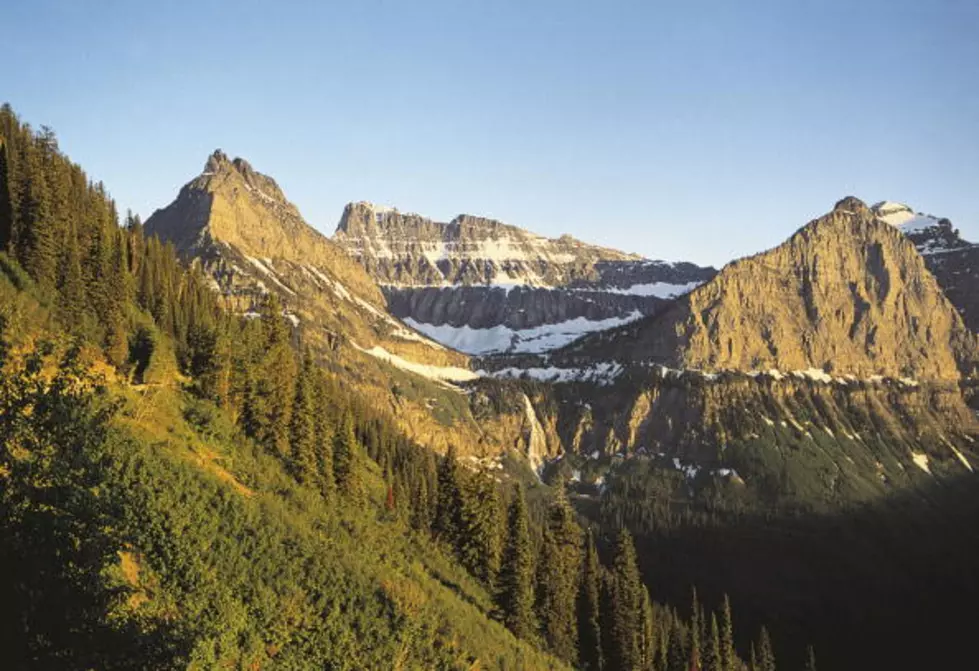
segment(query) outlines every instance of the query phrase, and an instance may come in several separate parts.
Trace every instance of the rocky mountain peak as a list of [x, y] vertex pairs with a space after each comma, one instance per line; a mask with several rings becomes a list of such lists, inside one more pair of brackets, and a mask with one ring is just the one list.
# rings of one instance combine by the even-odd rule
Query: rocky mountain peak
[[628, 362], [654, 362], [673, 367], [712, 371], [819, 370], [862, 378], [878, 375], [922, 379], [953, 379], [976, 366], [976, 343], [909, 238], [879, 218], [862, 201], [851, 197], [839, 201], [831, 212], [811, 222], [775, 249], [728, 264], [715, 278], [679, 300], [672, 310], [603, 339], [601, 335], [575, 345], [577, 351]]
[[860, 199], [853, 196], [847, 196], [836, 203], [833, 209], [834, 212], [847, 212], [858, 215], [865, 216], [869, 215], [870, 211], [866, 204]]

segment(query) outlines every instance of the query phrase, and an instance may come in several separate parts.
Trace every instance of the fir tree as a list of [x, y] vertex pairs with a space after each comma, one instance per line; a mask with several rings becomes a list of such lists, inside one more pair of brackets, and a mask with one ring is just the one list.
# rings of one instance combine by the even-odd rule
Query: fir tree
[[690, 645], [689, 668], [698, 671], [702, 668], [701, 637], [703, 626], [699, 602], [697, 596], [696, 588], [692, 588], [691, 621]]
[[702, 667], [704, 671], [721, 671], [721, 656], [720, 631], [718, 625], [716, 614], [712, 613], [709, 634], [704, 646], [703, 663]]
[[585, 549], [582, 564], [578, 600], [579, 666], [585, 671], [597, 671], [603, 668], [603, 659], [601, 643], [600, 610], [600, 566], [593, 535], [590, 528], [586, 535]]
[[501, 620], [517, 637], [527, 639], [531, 637], [534, 631], [533, 603], [533, 561], [526, 505], [522, 489], [518, 488], [508, 509], [507, 534], [498, 584], [498, 604]]
[[456, 540], [457, 552], [461, 562], [474, 576], [491, 588], [496, 578], [500, 564], [502, 522], [500, 518], [500, 503], [495, 483], [487, 473], [481, 472], [467, 479], [468, 485], [462, 499], [460, 522], [461, 532]]
[[606, 661], [611, 669], [638, 669], [640, 665], [640, 612], [642, 596], [642, 584], [639, 576], [634, 545], [631, 536], [627, 530], [621, 529], [617, 537], [613, 556], [609, 595], [610, 599], [609, 618], [604, 622], [603, 633], [607, 642]]
[[675, 611], [671, 616], [670, 638], [669, 639], [667, 657], [667, 671], [687, 671], [687, 654], [684, 644], [684, 633]]
[[775, 657], [770, 637], [766, 627], [762, 626], [759, 637], [757, 652], [757, 671], [775, 671], [776, 667]]
[[437, 502], [433, 528], [437, 538], [446, 543], [455, 550], [461, 537], [463, 505], [461, 480], [462, 476], [457, 460], [455, 446], [450, 445], [446, 453], [440, 460], [437, 473], [438, 487]]
[[290, 434], [292, 470], [299, 481], [309, 485], [318, 480], [318, 470], [316, 462], [316, 436], [315, 415], [316, 409], [314, 389], [314, 366], [311, 354], [307, 351], [304, 356], [302, 365], [295, 381], [295, 396], [292, 413]]
[[578, 580], [581, 563], [581, 535], [563, 491], [559, 492], [549, 507], [544, 532], [544, 540], [538, 567], [536, 595], [536, 611], [544, 640], [553, 652], [567, 661], [572, 661], [577, 647], [577, 635], [575, 606], [578, 589]]
[[[654, 671], [656, 648], [656, 636], [652, 602], [647, 588], [642, 584], [642, 598], [640, 603], [639, 628], [639, 654], [640, 658], [639, 665], [643, 671]], [[687, 667], [691, 669], [700, 667]], [[692, 651], [689, 656], [693, 657]]]
[[733, 628], [730, 601], [727, 595], [724, 595], [721, 612], [720, 633], [720, 637], [721, 667], [722, 671], [736, 671], [737, 659], [734, 643]]
[[315, 409], [314, 417], [315, 439], [314, 450], [320, 490], [323, 497], [327, 500], [332, 500], [336, 493], [336, 479], [334, 471], [334, 443], [336, 431], [332, 418], [330, 400], [327, 383], [322, 372], [315, 369], [314, 401]]
[[333, 446], [333, 452], [334, 472], [338, 488], [347, 500], [355, 504], [359, 503], [365, 496], [360, 453], [360, 447], [357, 442], [352, 415], [348, 410], [344, 415], [341, 423], [336, 433]]
[[3, 135], [3, 128], [0, 126], [0, 252], [8, 252], [12, 241], [13, 227], [13, 211], [9, 183], [9, 169], [8, 148], [10, 143]]

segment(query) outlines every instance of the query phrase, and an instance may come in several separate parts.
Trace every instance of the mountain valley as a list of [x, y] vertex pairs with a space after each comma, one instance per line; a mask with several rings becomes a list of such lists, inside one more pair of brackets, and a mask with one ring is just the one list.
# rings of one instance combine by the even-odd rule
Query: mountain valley
[[[979, 463], [979, 246], [964, 241], [951, 223], [888, 201], [870, 205], [848, 196], [772, 249], [714, 268], [652, 260], [563, 236], [552, 240], [501, 222], [464, 214], [445, 224], [365, 202], [348, 203], [331, 238], [311, 227], [273, 178], [217, 149], [170, 203], [145, 220], [129, 214], [121, 227], [112, 200], [59, 150], [52, 134], [36, 133], [5, 107], [0, 118], [0, 437], [0, 528], [12, 541], [0, 556], [8, 575], [0, 624], [29, 634], [12, 646], [21, 668], [370, 668], [687, 670], [705, 648], [714, 609], [730, 633], [728, 671], [745, 668], [757, 649], [774, 644], [782, 669], [807, 668], [813, 644], [823, 669], [903, 668], [954, 663], [969, 648], [967, 636], [934, 647], [931, 640], [962, 629], [950, 610], [979, 598], [976, 467]], [[951, 569], [923, 586], [945, 552]], [[629, 624], [630, 642], [600, 638]]]

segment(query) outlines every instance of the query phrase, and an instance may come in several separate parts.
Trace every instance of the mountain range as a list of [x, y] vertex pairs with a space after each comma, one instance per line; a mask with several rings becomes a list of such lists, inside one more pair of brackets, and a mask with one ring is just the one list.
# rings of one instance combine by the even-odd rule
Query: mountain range
[[[695, 623], [705, 624], [695, 597], [689, 625], [680, 620], [692, 585], [712, 604], [733, 600], [748, 627], [770, 626], [792, 669], [811, 642], [832, 668], [862, 668], [886, 658], [893, 668], [938, 658], [922, 638], [889, 655], [879, 649], [890, 637], [956, 626], [934, 613], [978, 595], [971, 568], [979, 543], [968, 526], [979, 503], [974, 481], [979, 455], [979, 246], [963, 240], [950, 222], [890, 201], [871, 204], [846, 196], [773, 248], [716, 268], [650, 259], [565, 237], [550, 239], [510, 224], [466, 214], [445, 223], [364, 202], [348, 203], [331, 238], [309, 225], [273, 178], [217, 149], [167, 206], [118, 230], [104, 192], [94, 187], [78, 209], [104, 213], [102, 230], [48, 194], [75, 193], [59, 183], [61, 153], [6, 112], [0, 144], [0, 217], [9, 229], [0, 265], [0, 361], [21, 378], [48, 370], [23, 353], [75, 313], [71, 296], [81, 296], [104, 324], [77, 316], [65, 333], [97, 344], [89, 367], [105, 373], [125, 409], [117, 427], [148, 443], [138, 464], [102, 474], [128, 493], [117, 501], [132, 526], [144, 508], [163, 518], [181, 509], [164, 492], [224, 487], [236, 530], [217, 539], [263, 537], [262, 514], [276, 521], [272, 556], [299, 546], [289, 566], [358, 577], [357, 595], [378, 593], [397, 615], [382, 643], [417, 660], [456, 659], [454, 668], [512, 668], [514, 655], [534, 668], [560, 668], [577, 654], [547, 623], [542, 651], [528, 652], [532, 637], [499, 614], [499, 595], [486, 562], [502, 510], [495, 488], [524, 482], [531, 502], [540, 595], [579, 569], [558, 566], [555, 544], [572, 514], [598, 538], [602, 555], [637, 565], [656, 603], [663, 650], [649, 657], [686, 664]], [[176, 586], [158, 559], [180, 535], [139, 522], [107, 560], [136, 595], [112, 607], [155, 628], [174, 621]], [[367, 596], [322, 620], [302, 575], [269, 612], [229, 594], [220, 619], [247, 622], [258, 611], [281, 629], [353, 631], [354, 611], [381, 603]], [[286, 630], [269, 643], [198, 643], [187, 659], [275, 659], [282, 644], [295, 664], [311, 659]], [[324, 437], [347, 457], [360, 443], [372, 458], [362, 475], [366, 497], [350, 479], [350, 462], [332, 457], [341, 473], [323, 476], [324, 458], [301, 451]], [[225, 577], [263, 570], [257, 604], [267, 601], [268, 556], [248, 555], [234, 540]], [[371, 515], [330, 518], [334, 483]], [[956, 570], [939, 578], [941, 597], [926, 595], [920, 585], [947, 553]], [[357, 566], [357, 542], [370, 544], [384, 568]], [[19, 517], [4, 517], [23, 548], [33, 547]], [[638, 556], [622, 558], [622, 528], [634, 533]], [[16, 450], [0, 467], [0, 479], [20, 474]], [[464, 615], [452, 623], [424, 604], [433, 601]], [[31, 232], [56, 219], [61, 233], [44, 237]], [[397, 629], [421, 612], [426, 630]], [[320, 655], [341, 639], [326, 637], [313, 647]], [[601, 598], [616, 601], [607, 569]], [[333, 547], [340, 563], [320, 566]], [[548, 597], [532, 604], [546, 619]], [[853, 630], [868, 639], [854, 652]], [[193, 494], [194, 511], [212, 509]], [[311, 380], [329, 380], [313, 395]], [[446, 498], [459, 481], [469, 488]], [[348, 641], [363, 656], [373, 649]], [[219, 484], [200, 485], [201, 472]]]

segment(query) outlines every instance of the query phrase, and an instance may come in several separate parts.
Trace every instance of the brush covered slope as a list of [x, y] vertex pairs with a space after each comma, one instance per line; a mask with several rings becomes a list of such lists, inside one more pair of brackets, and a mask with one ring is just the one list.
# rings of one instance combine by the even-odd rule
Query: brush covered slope
[[[106, 193], [60, 153], [51, 133], [34, 134], [5, 107], [0, 110], [0, 376], [0, 613], [5, 668], [22, 669], [514, 669], [624, 668], [658, 668], [699, 655], [696, 643], [707, 608], [694, 598], [689, 621], [672, 608], [654, 603], [640, 580], [634, 544], [627, 532], [583, 534], [564, 495], [540, 484], [519, 458], [500, 466], [459, 459], [454, 448], [441, 458], [404, 435], [386, 412], [296, 340], [291, 321], [272, 291], [265, 296], [256, 317], [229, 313], [197, 264], [188, 269], [132, 216], [122, 230]], [[728, 602], [717, 613], [726, 632], [734, 629]], [[725, 659], [743, 667], [731, 641], [725, 642]], [[759, 649], [771, 653], [763, 633]]]
[[410, 328], [388, 312], [384, 296], [368, 273], [336, 244], [309, 226], [271, 178], [257, 172], [242, 158], [231, 159], [218, 150], [207, 161], [203, 173], [186, 184], [172, 203], [147, 219], [146, 232], [174, 244], [182, 259], [199, 265], [220, 293], [225, 307], [253, 319], [268, 296], [275, 295], [298, 338], [377, 405], [388, 410], [411, 437], [442, 452], [453, 442], [469, 454], [492, 457], [508, 449], [529, 450], [532, 428], [520, 397], [502, 398], [490, 388], [484, 393], [464, 393], [457, 385], [477, 379], [466, 356], [445, 347]]
[[393, 313], [445, 345], [473, 355], [548, 351], [569, 343], [584, 334], [614, 327], [656, 312], [672, 299], [713, 276], [715, 270], [686, 263], [671, 264], [584, 243], [566, 235], [552, 240], [492, 219], [460, 215], [447, 224], [363, 202], [347, 205], [333, 238], [381, 285]]
[[[294, 346], [290, 323], [271, 294], [256, 319], [224, 311], [200, 270], [179, 265], [173, 249], [145, 236], [134, 218], [121, 229], [106, 193], [60, 153], [51, 133], [35, 134], [6, 107], [0, 110], [0, 310], [0, 614], [5, 669], [329, 668], [334, 669], [566, 669], [568, 664], [517, 638], [496, 619], [495, 591], [488, 572], [496, 546], [462, 526], [481, 563], [464, 563], [450, 545], [435, 538], [439, 481], [435, 454], [405, 437], [388, 415]], [[486, 494], [485, 519], [496, 519], [496, 482], [485, 475], [463, 473], [457, 482], [477, 483]]]

